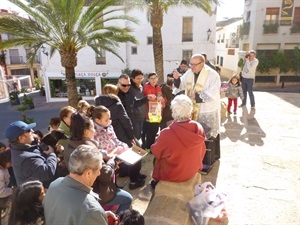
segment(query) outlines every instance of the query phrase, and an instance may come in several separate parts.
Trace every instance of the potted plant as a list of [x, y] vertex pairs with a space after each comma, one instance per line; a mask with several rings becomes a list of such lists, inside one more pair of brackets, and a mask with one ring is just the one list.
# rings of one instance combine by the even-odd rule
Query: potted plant
[[35, 86], [36, 90], [40, 90], [40, 89], [42, 86], [42, 78], [40, 77], [38, 77], [34, 79]]
[[10, 91], [9, 97], [11, 105], [20, 105], [20, 100], [18, 94], [19, 96], [19, 92], [17, 91], [12, 91], [11, 93]]
[[45, 96], [45, 89], [43, 85], [40, 89], [40, 96]]
[[27, 97], [27, 96], [25, 93], [23, 99], [22, 105], [27, 107], [27, 109], [31, 109], [35, 108], [33, 101], [33, 98], [31, 97]]

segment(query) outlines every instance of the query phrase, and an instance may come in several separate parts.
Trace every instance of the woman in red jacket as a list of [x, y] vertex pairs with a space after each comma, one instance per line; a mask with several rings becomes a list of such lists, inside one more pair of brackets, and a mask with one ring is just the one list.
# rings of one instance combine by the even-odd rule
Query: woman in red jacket
[[195, 121], [191, 120], [192, 107], [193, 107], [191, 99], [185, 95], [177, 95], [171, 103], [172, 117], [173, 115], [174, 120], [170, 126], [161, 131], [155, 143], [151, 146], [151, 150], [155, 158], [155, 163], [152, 176], [157, 181], [161, 180], [175, 182], [180, 182], [185, 181], [193, 177], [198, 171], [202, 169], [202, 162], [206, 151], [205, 140], [206, 138], [205, 133], [201, 124]]

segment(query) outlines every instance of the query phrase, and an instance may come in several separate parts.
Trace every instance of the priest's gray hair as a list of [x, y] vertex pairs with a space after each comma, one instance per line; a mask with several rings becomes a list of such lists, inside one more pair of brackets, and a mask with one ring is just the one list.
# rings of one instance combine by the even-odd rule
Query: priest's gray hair
[[75, 173], [73, 174], [81, 175], [83, 174], [85, 170], [89, 169], [96, 170], [100, 170], [102, 166], [102, 154], [99, 149], [95, 147], [87, 145], [79, 145], [72, 153], [69, 160], [68, 167], [70, 173]]
[[183, 121], [188, 119], [191, 118], [191, 114], [193, 109], [193, 105], [192, 101], [187, 95], [181, 94], [179, 95], [178, 95], [173, 99], [171, 103], [172, 117], [173, 117], [175, 121]]

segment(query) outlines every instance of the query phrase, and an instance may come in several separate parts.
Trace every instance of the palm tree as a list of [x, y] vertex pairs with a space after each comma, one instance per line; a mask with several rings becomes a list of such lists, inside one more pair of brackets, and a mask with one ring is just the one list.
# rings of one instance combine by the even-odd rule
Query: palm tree
[[220, 1], [216, 0], [123, 0], [124, 4], [130, 8], [135, 7], [142, 8], [140, 9], [147, 8], [148, 18], [152, 27], [153, 37], [153, 48], [154, 58], [155, 70], [159, 76], [159, 83], [164, 83], [163, 50], [163, 45], [162, 34], [161, 29], [163, 25], [163, 16], [165, 12], [167, 12], [168, 8], [172, 6], [177, 6], [181, 5], [188, 6], [195, 6], [207, 13], [212, 13], [211, 7], [211, 3], [218, 5]]
[[23, 4], [24, 0], [9, 0], [27, 13], [29, 17], [25, 18], [14, 15], [4, 15], [0, 17], [0, 33], [7, 33], [17, 37], [0, 43], [0, 50], [22, 45], [31, 49], [31, 52], [27, 55], [30, 62], [32, 63], [36, 55], [43, 44], [49, 46], [50, 50], [50, 57], [52, 57], [57, 50], [61, 58], [61, 64], [65, 69], [66, 82], [68, 97], [68, 104], [74, 107], [78, 104], [78, 95], [76, 87], [75, 68], [77, 65], [77, 55], [79, 50], [87, 46], [91, 47], [98, 55], [101, 55], [101, 49], [112, 53], [122, 60], [116, 50], [119, 46], [119, 43], [129, 42], [137, 44], [136, 39], [130, 35], [131, 29], [110, 25], [105, 23], [117, 20], [124, 20], [137, 23], [136, 19], [122, 13], [115, 13], [123, 10], [118, 4], [119, 0], [46, 0], [27, 0]]

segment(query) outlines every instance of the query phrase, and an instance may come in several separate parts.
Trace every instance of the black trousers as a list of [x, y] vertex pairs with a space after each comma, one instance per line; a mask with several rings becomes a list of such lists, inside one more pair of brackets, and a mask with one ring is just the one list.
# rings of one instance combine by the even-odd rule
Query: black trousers
[[130, 182], [136, 182], [138, 179], [140, 174], [141, 166], [141, 160], [136, 163], [137, 164], [130, 165], [123, 163], [119, 164], [119, 171], [120, 176], [129, 176], [130, 178]]
[[143, 145], [144, 148], [150, 149], [151, 146], [155, 141], [156, 136], [159, 129], [160, 123], [151, 123], [147, 121], [144, 122], [143, 131], [143, 136], [145, 139]]

